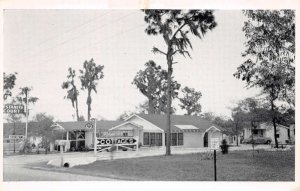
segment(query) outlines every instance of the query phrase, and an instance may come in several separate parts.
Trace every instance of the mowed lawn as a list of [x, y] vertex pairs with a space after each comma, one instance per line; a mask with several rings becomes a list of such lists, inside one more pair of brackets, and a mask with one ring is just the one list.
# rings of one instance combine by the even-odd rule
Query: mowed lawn
[[[208, 159], [210, 155], [198, 153], [200, 154], [177, 155], [167, 156], [157, 156], [140, 158], [126, 159], [119, 159], [108, 161], [97, 161], [91, 164], [82, 166], [76, 166], [67, 170], [68, 172], [83, 174], [98, 176], [113, 177], [128, 180], [141, 180], [172, 181], [214, 181], [213, 166], [213, 159]], [[295, 177], [295, 155], [294, 151], [279, 151], [271, 152], [263, 151], [255, 152], [253, 158], [252, 151], [235, 151], [225, 155], [218, 152], [217, 155], [217, 177], [218, 181], [294, 181]]]

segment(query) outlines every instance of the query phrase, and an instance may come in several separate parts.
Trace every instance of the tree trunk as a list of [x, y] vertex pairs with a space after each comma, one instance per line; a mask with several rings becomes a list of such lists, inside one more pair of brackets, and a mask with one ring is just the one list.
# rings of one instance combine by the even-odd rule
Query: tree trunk
[[275, 109], [274, 101], [272, 98], [271, 103], [272, 118], [272, 121], [274, 129], [274, 136], [275, 144], [275, 148], [278, 148], [278, 141], [276, 136], [277, 132], [276, 122]]
[[162, 114], [160, 113], [164, 112], [164, 103], [162, 102], [162, 98], [159, 98], [158, 101], [158, 108], [156, 112], [158, 114]]
[[171, 96], [171, 84], [172, 68], [172, 64], [171, 55], [169, 52], [167, 56], [168, 71], [167, 88], [167, 123], [166, 122], [167, 127], [166, 146], [166, 155], [171, 155], [171, 101], [172, 103]]
[[236, 146], [239, 146], [238, 141], [238, 124], [236, 124]]
[[91, 116], [90, 111], [91, 113], [91, 101], [92, 103], [91, 96], [91, 90], [88, 90], [88, 96], [87, 100], [88, 110], [88, 121], [90, 121]]
[[[255, 144], [254, 143], [253, 130], [253, 125], [251, 125], [251, 133], [252, 147], [252, 154], [254, 158], [254, 148]], [[252, 122], [251, 121], [251, 123], [252, 123]]]
[[77, 122], [78, 121], [79, 121], [78, 107], [78, 101], [76, 96], [75, 105], [76, 109], [75, 107], [76, 111]]

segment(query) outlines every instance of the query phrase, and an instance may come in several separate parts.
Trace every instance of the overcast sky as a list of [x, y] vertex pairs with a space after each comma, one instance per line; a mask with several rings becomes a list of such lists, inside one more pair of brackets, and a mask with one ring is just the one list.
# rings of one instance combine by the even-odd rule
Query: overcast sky
[[[149, 60], [153, 60], [165, 68], [167, 63], [163, 56], [153, 54], [151, 50], [154, 45], [164, 50], [165, 46], [161, 36], [147, 36], [144, 30], [146, 25], [143, 18], [143, 13], [138, 10], [5, 10], [4, 15], [4, 73], [18, 72], [14, 95], [19, 91], [19, 87], [28, 86], [33, 87], [32, 95], [40, 99], [31, 109], [30, 118], [37, 112], [45, 112], [55, 117], [56, 120], [65, 121], [73, 121], [74, 110], [69, 100], [63, 99], [67, 92], [61, 88], [61, 84], [65, 80], [68, 73], [67, 69], [72, 66], [77, 72], [81, 69], [84, 61], [93, 58], [97, 64], [104, 65], [104, 77], [97, 85], [98, 94], [92, 93], [92, 117], [109, 119], [113, 120], [125, 111], [134, 111], [135, 107], [147, 99], [131, 84], [135, 75], [140, 69], [144, 69], [144, 64]], [[218, 26], [201, 40], [191, 36], [193, 48], [190, 52], [192, 59], [178, 56], [174, 59], [179, 63], [174, 66], [174, 77], [183, 86], [189, 86], [202, 92], [201, 104], [203, 112], [213, 112], [219, 115], [230, 116], [230, 109], [237, 100], [256, 95], [257, 91], [245, 89], [245, 83], [234, 78], [233, 74], [238, 66], [243, 62], [241, 55], [243, 48], [244, 36], [242, 29], [244, 17], [241, 11], [216, 11], [215, 15]], [[79, 105], [79, 113], [87, 118], [86, 92], [80, 90]], [[183, 114], [179, 107], [176, 114]], [[79, 79], [76, 86], [80, 87]], [[178, 101], [173, 103], [178, 106]]]

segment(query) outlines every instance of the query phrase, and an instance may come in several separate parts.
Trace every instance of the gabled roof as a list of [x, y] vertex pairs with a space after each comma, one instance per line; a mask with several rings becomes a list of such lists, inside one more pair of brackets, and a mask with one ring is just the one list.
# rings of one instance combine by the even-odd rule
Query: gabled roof
[[137, 128], [138, 128], [142, 129], [143, 127], [135, 123], [128, 121], [124, 122], [122, 122], [122, 123], [109, 129], [111, 131], [119, 128], [120, 127], [124, 126], [125, 125], [130, 124], [136, 127]]
[[[209, 121], [202, 118], [198, 116], [178, 115], [171, 115], [171, 131], [182, 131], [184, 130], [175, 125], [189, 125], [198, 128], [198, 131], [204, 131], [213, 126], [220, 128]], [[140, 117], [152, 123], [158, 127], [166, 131], [166, 115], [154, 114], [136, 114]]]
[[[86, 127], [86, 124], [89, 123], [93, 125], [94, 125], [94, 122], [90, 121], [91, 122], [83, 121], [74, 121], [70, 122], [55, 122], [66, 130], [68, 131], [81, 130], [85, 130], [90, 129]], [[107, 131], [111, 128], [121, 124], [124, 122], [122, 121], [97, 121], [96, 125], [97, 131]]]

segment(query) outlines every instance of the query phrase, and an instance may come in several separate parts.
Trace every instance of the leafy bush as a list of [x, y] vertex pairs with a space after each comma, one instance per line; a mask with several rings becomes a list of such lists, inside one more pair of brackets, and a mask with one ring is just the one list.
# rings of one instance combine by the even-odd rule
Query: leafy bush
[[228, 145], [226, 140], [224, 138], [221, 143], [220, 149], [221, 147], [222, 154], [227, 154], [228, 152], [229, 145]]
[[22, 149], [21, 148], [20, 153], [24, 154], [27, 153], [31, 153], [32, 149], [32, 143], [29, 143], [31, 142], [27, 139], [26, 139], [23, 144]]

